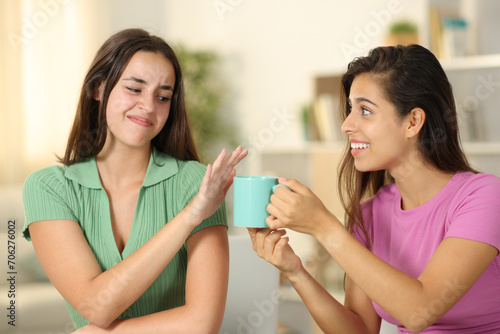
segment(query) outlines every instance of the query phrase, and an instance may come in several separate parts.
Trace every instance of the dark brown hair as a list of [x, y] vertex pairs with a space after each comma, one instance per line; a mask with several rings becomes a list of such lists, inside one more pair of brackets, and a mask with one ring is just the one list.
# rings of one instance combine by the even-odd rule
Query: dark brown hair
[[[175, 85], [171, 102], [169, 116], [165, 125], [159, 133], [152, 141], [152, 145], [158, 150], [181, 160], [199, 160], [191, 132], [185, 105], [183, 79], [179, 62], [172, 48], [161, 38], [151, 35], [143, 29], [126, 29], [113, 35], [101, 46], [96, 55], [85, 78], [78, 104], [75, 119], [69, 137], [64, 157], [59, 161], [66, 165], [70, 165], [95, 156], [103, 149], [107, 134], [106, 109], [109, 96], [133, 55], [139, 51], [160, 53], [173, 64], [175, 72]], [[99, 102], [94, 98], [99, 86], [104, 82], [103, 96]]]
[[[427, 49], [418, 45], [403, 46], [399, 45], [394, 47], [379, 47], [371, 50], [368, 56], [355, 59], [348, 65], [348, 69], [342, 78], [342, 105], [341, 116], [344, 121], [350, 113], [348, 100], [352, 83], [356, 76], [363, 73], [367, 73], [378, 82], [385, 93], [386, 98], [394, 104], [398, 114], [402, 118], [415, 108], [420, 108], [424, 110], [426, 117], [418, 138], [419, 144], [418, 149], [425, 162], [437, 169], [445, 172], [470, 171], [477, 173], [469, 164], [462, 149], [459, 137], [457, 115], [452, 88], [443, 69], [435, 56]], [[384, 170], [380, 171], [362, 172], [356, 170], [353, 157], [350, 153], [350, 144], [345, 151], [338, 171], [339, 175], [339, 186], [340, 198], [346, 212], [346, 222], [348, 228], [353, 234], [356, 226], [362, 231], [365, 236], [367, 243], [371, 248], [361, 212], [361, 202], [366, 199], [376, 194], [383, 185], [394, 182], [393, 178]]]

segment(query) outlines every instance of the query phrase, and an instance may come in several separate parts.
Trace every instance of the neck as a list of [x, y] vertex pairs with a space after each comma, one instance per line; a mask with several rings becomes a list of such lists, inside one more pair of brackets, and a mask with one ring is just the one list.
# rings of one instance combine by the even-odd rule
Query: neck
[[422, 162], [422, 163], [412, 165], [411, 169], [407, 169], [405, 173], [397, 173], [391, 174], [394, 178], [402, 199], [401, 207], [405, 210], [413, 209], [427, 202], [437, 195], [450, 180], [453, 177], [454, 173], [445, 172], [441, 171]]
[[112, 149], [105, 146], [102, 151], [97, 155], [96, 160], [97, 165], [102, 184], [106, 188], [118, 188], [123, 186], [127, 186], [131, 184], [137, 184], [142, 185], [147, 171], [151, 153], [151, 147], [147, 146], [142, 148], [132, 148]]

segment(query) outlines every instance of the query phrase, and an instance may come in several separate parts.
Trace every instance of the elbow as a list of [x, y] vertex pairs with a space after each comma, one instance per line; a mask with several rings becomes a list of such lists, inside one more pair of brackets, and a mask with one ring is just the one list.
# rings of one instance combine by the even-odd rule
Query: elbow
[[408, 317], [401, 322], [406, 329], [412, 333], [419, 333], [423, 331], [434, 323], [434, 322], [438, 320], [434, 315], [418, 310], [414, 312]]
[[102, 329], [106, 329], [111, 326], [111, 324], [117, 319], [115, 318], [108, 317], [102, 316], [98, 316], [94, 317], [83, 317], [87, 320], [92, 324]]
[[112, 323], [117, 319], [117, 315], [113, 314], [107, 310], [102, 308], [94, 307], [84, 307], [86, 306], [75, 309], [83, 317], [92, 324], [100, 328], [105, 329], [111, 326]]
[[414, 333], [419, 333], [426, 329], [429, 326], [412, 326], [408, 325], [410, 326], [405, 326], [405, 327], [409, 332]]
[[111, 326], [111, 324], [117, 319], [95, 319], [95, 321], [91, 322], [94, 325], [102, 329], [106, 329]]

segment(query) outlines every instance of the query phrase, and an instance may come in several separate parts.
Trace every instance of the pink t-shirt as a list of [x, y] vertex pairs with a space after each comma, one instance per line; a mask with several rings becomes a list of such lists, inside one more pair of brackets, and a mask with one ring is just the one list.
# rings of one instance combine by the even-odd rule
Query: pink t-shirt
[[[395, 183], [382, 187], [375, 196], [362, 204], [362, 210], [373, 253], [386, 262], [403, 272], [415, 278], [420, 275], [443, 239], [447, 237], [458, 237], [487, 243], [500, 250], [500, 178], [489, 174], [476, 174], [469, 172], [457, 172], [444, 188], [432, 199], [419, 207], [409, 210], [401, 210], [401, 196]], [[440, 319], [421, 333], [462, 333], [466, 334], [485, 333], [500, 333], [500, 256], [497, 256], [471, 289], [463, 296], [461, 300]], [[388, 322], [398, 325], [400, 333], [409, 333], [399, 322], [374, 303], [377, 313]], [[429, 304], [429, 313], [440, 308], [439, 300]], [[362, 235], [357, 234], [357, 239], [367, 246]]]

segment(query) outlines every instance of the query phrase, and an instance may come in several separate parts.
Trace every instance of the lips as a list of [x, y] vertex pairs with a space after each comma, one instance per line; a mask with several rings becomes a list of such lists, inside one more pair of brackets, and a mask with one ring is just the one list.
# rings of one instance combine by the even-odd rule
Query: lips
[[130, 117], [130, 114], [127, 118], [136, 124], [145, 127], [149, 127], [153, 125], [153, 122], [146, 118], [140, 116], [132, 115]]
[[351, 154], [354, 156], [356, 156], [364, 151], [370, 147], [370, 144], [365, 142], [361, 142], [354, 140], [352, 140], [351, 143]]

